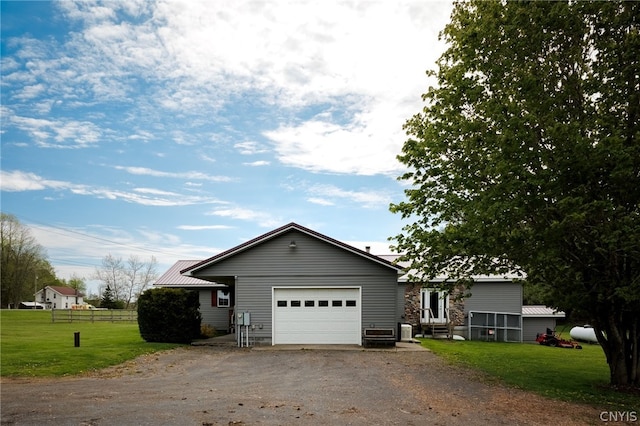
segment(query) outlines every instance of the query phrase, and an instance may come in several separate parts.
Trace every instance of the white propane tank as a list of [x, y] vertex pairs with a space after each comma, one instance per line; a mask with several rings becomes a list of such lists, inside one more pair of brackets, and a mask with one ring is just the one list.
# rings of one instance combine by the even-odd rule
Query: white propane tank
[[570, 331], [570, 335], [572, 339], [589, 342], [596, 343], [598, 342], [593, 327], [588, 325], [583, 326], [579, 326], [573, 327]]

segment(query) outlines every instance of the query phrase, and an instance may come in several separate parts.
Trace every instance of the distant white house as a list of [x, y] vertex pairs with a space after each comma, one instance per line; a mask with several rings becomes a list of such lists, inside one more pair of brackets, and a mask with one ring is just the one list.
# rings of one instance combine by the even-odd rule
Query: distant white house
[[80, 305], [84, 304], [83, 297], [77, 290], [70, 287], [58, 286], [46, 286], [44, 289], [40, 290], [36, 293], [35, 301], [46, 306], [47, 309], [71, 309], [73, 305]]

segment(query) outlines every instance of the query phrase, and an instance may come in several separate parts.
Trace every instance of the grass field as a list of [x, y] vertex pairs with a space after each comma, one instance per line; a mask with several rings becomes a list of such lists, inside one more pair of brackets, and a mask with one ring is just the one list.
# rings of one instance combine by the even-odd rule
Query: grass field
[[[81, 322], [77, 323], [51, 322], [51, 311], [0, 310], [0, 376], [27, 376], [32, 377], [73, 375], [118, 364], [142, 354], [173, 348], [180, 345], [173, 344], [147, 343], [140, 337], [137, 322], [122, 322], [118, 323], [104, 322]], [[74, 332], [80, 332], [80, 347], [74, 347]]]
[[[582, 350], [554, 348], [534, 344], [496, 343], [469, 341], [455, 341], [424, 339], [422, 344], [451, 363], [460, 364], [484, 372], [488, 381], [496, 380], [509, 385], [555, 399], [587, 404], [611, 410], [628, 411], [640, 411], [640, 399], [638, 395], [615, 392], [607, 388], [609, 372], [603, 352], [599, 346], [585, 344]], [[176, 344], [147, 343], [140, 336], [137, 323], [85, 322], [72, 323], [62, 322], [51, 323], [51, 311], [1, 310], [0, 315], [0, 372], [1, 376], [44, 377], [74, 375], [122, 363], [139, 355], [177, 347]], [[80, 347], [74, 347], [74, 332], [80, 332]]]
[[508, 385], [539, 394], [554, 399], [587, 404], [609, 410], [630, 411], [640, 411], [640, 399], [638, 394], [617, 392], [608, 388], [609, 378], [609, 369], [602, 349], [597, 345], [584, 344], [582, 350], [549, 347], [536, 344], [500, 343], [495, 342], [457, 341], [423, 339], [423, 345], [453, 364], [460, 364], [486, 373], [487, 380], [497, 380]]

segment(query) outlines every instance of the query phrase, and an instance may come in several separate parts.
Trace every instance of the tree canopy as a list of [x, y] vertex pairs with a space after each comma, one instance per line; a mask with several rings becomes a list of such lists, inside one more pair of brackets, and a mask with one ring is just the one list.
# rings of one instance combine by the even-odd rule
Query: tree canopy
[[35, 292], [43, 287], [41, 283], [51, 283], [55, 278], [55, 274], [46, 257], [44, 248], [38, 244], [28, 228], [22, 224], [15, 216], [0, 212], [0, 262], [1, 292], [2, 306], [17, 306], [20, 302], [34, 300]]
[[422, 96], [426, 106], [404, 124], [408, 137], [398, 158], [409, 170], [398, 179], [407, 182], [406, 200], [390, 207], [408, 221], [401, 234], [394, 237], [395, 247], [417, 272], [414, 279], [424, 281], [447, 270], [451, 285], [471, 280], [472, 275], [520, 271], [530, 284], [541, 287], [548, 306], [575, 311], [592, 322], [609, 363], [612, 385], [639, 385], [638, 354], [640, 331], [640, 2], [499, 2], [471, 1], [456, 3], [450, 21], [441, 34], [448, 46], [431, 74], [438, 82]]

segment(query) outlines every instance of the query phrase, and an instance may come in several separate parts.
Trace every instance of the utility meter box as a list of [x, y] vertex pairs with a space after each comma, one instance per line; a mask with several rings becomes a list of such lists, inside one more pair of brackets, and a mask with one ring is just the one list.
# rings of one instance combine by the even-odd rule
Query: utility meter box
[[251, 325], [250, 316], [250, 312], [245, 312], [241, 313], [238, 313], [237, 316], [238, 321], [237, 322], [239, 326], [247, 326]]

